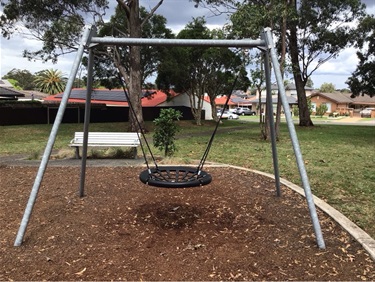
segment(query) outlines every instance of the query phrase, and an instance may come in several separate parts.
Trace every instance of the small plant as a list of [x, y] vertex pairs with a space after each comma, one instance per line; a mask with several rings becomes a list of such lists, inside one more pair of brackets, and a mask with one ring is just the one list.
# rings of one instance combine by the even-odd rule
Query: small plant
[[91, 158], [92, 158], [96, 159], [101, 157], [102, 155], [99, 151], [95, 150], [92, 149], [90, 152]]
[[131, 148], [127, 150], [125, 150], [121, 148], [117, 148], [113, 150], [109, 153], [109, 156], [112, 158], [119, 159], [126, 158], [124, 159], [136, 158], [137, 150], [136, 148]]
[[311, 97], [308, 97], [307, 100], [308, 107], [310, 115], [312, 114], [314, 109], [312, 104]]
[[293, 115], [295, 116], [299, 116], [299, 108], [296, 106], [294, 106], [293, 109]]
[[316, 116], [324, 117], [322, 116], [327, 112], [328, 108], [328, 106], [327, 105], [323, 103], [324, 104], [322, 104], [316, 108]]
[[160, 150], [160, 151], [164, 151], [164, 156], [172, 156], [177, 149], [174, 142], [175, 138], [175, 134], [179, 131], [179, 129], [175, 122], [182, 117], [182, 112], [170, 108], [168, 109], [161, 109], [159, 117], [154, 120], [155, 128], [154, 132], [153, 139], [154, 146]]
[[30, 154], [27, 159], [30, 160], [36, 160], [40, 159], [41, 155], [40, 151], [36, 150], [32, 150], [34, 151], [30, 152]]

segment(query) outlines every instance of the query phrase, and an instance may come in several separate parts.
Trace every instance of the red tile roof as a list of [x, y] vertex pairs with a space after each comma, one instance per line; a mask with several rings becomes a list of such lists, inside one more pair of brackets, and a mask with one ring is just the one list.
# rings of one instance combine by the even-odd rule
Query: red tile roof
[[[152, 94], [141, 99], [143, 107], [153, 107], [157, 106], [161, 104], [167, 100], [167, 95], [163, 92], [159, 90], [149, 90], [148, 92], [152, 93]], [[95, 99], [94, 94], [91, 101], [92, 104], [103, 104], [117, 106], [128, 106], [128, 103], [125, 98], [123, 101], [107, 100], [103, 99], [103, 95], [100, 99]], [[62, 97], [62, 93], [57, 94], [49, 96], [44, 99], [45, 103], [61, 102]], [[123, 91], [122, 89], [104, 90], [101, 89], [100, 92], [107, 92], [111, 94], [121, 94], [122, 96]], [[85, 98], [69, 98], [68, 103], [85, 103]], [[75, 91], [81, 91], [85, 89], [72, 89], [72, 93]], [[171, 94], [174, 96], [178, 95], [172, 91]], [[96, 90], [98, 92], [100, 91]]]

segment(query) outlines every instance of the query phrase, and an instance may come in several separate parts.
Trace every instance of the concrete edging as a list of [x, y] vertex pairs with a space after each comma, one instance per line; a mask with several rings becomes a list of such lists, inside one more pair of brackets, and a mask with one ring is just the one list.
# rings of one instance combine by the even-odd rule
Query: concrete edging
[[[354, 223], [348, 218], [337, 210], [319, 198], [313, 195], [314, 203], [318, 207], [328, 215], [357, 240], [369, 254], [371, 258], [375, 261], [375, 240], [371, 237], [362, 229]], [[291, 189], [304, 197], [305, 197], [304, 189], [297, 185], [285, 179], [280, 178], [280, 182]], [[230, 165], [224, 165], [227, 167], [248, 171], [262, 175], [270, 178], [275, 179], [274, 175], [267, 173], [251, 169]]]

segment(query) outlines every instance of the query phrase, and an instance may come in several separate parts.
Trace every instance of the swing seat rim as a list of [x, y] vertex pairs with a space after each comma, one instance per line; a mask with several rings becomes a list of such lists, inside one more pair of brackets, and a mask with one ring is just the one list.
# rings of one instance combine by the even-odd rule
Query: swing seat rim
[[[159, 166], [156, 168], [152, 168], [144, 170], [140, 173], [139, 178], [142, 182], [151, 186], [163, 188], [187, 188], [198, 187], [209, 184], [212, 180], [212, 176], [208, 173], [202, 170], [198, 176], [197, 173], [197, 167], [181, 166]], [[172, 181], [172, 178], [168, 179], [169, 178], [162, 180], [161, 177], [156, 177], [156, 174], [160, 173], [173, 172], [177, 171], [183, 173], [188, 173], [192, 175], [196, 175], [196, 177], [188, 179], [184, 181]]]

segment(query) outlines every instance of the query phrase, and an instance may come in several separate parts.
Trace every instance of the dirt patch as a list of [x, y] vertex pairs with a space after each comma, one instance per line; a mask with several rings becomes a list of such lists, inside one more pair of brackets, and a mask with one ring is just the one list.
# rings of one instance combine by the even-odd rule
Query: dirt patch
[[0, 227], [1, 231], [0, 264], [0, 280], [316, 280], [375, 280], [375, 264], [358, 243], [337, 224], [323, 213], [318, 211], [327, 249], [322, 251], [317, 248], [306, 203], [302, 197], [285, 187], [281, 198], [275, 197], [274, 180], [249, 172], [226, 168], [212, 168], [206, 169], [213, 177], [212, 183], [206, 186], [186, 189], [173, 189], [153, 188], [143, 184], [137, 179], [142, 168], [116, 167], [87, 167], [86, 188], [86, 197], [78, 198], [79, 167], [49, 167], [46, 172], [22, 247], [13, 247], [15, 237], [37, 171], [37, 167], [18, 167], [0, 166]]

